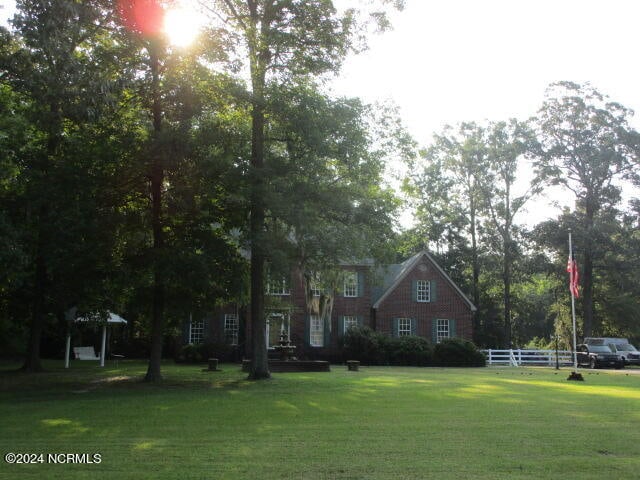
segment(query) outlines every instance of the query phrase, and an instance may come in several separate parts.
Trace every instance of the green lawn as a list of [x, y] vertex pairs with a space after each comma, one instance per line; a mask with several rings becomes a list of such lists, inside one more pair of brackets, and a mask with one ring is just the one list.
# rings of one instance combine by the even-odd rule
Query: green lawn
[[48, 372], [31, 376], [8, 371], [18, 365], [0, 364], [0, 453], [45, 453], [56, 453], [101, 454], [100, 464], [54, 464], [12, 465], [0, 460], [1, 479], [157, 479], [270, 479], [294, 478], [309, 479], [417, 479], [587, 479], [618, 478], [627, 480], [640, 477], [640, 376], [629, 371], [585, 372], [585, 383], [567, 382], [568, 370], [508, 368], [456, 369], [372, 367], [349, 373], [344, 366], [332, 366], [332, 373], [278, 374], [270, 381], [247, 383], [236, 365], [222, 365], [223, 372], [204, 372], [202, 366], [180, 366], [168, 363], [163, 367], [166, 379], [162, 387], [140, 383], [146, 365], [142, 362], [127, 361], [101, 369], [92, 362], [74, 362], [67, 372], [57, 363], [47, 363]]

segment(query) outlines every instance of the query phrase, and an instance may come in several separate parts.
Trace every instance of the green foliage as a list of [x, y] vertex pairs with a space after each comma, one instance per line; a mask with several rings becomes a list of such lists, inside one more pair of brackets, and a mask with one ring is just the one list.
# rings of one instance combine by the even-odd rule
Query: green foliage
[[[527, 124], [513, 120], [480, 126], [473, 123], [462, 123], [456, 128], [446, 127], [422, 153], [420, 158], [409, 163], [410, 173], [404, 185], [416, 210], [417, 225], [399, 237], [398, 250], [405, 256], [423, 248], [434, 249], [441, 264], [479, 308], [474, 323], [474, 341], [485, 346], [524, 345], [533, 337], [551, 338], [556, 327], [565, 338], [564, 319], [569, 308], [569, 299], [566, 289], [567, 230], [571, 228], [580, 269], [582, 294], [577, 303], [579, 322], [584, 317], [584, 332], [634, 335], [636, 331], [632, 310], [637, 309], [634, 267], [637, 263], [637, 245], [631, 247], [637, 227], [637, 204], [630, 202], [629, 211], [621, 211], [621, 186], [638, 181], [637, 167], [640, 156], [640, 134], [629, 125], [631, 112], [587, 85], [563, 82], [551, 85], [539, 115]], [[556, 219], [541, 223], [530, 234], [516, 217], [541, 189], [543, 185], [560, 185], [576, 195], [575, 212], [565, 211]], [[533, 159], [536, 176], [528, 189], [521, 187], [523, 158]]]
[[[218, 302], [248, 301], [248, 269], [241, 251], [254, 243], [275, 270], [288, 272], [293, 263], [307, 275], [332, 276], [328, 266], [345, 259], [384, 258], [395, 240], [403, 258], [423, 248], [434, 249], [439, 262], [479, 308], [474, 327], [477, 343], [495, 346], [506, 343], [513, 328], [513, 342], [522, 345], [534, 337], [551, 339], [554, 328], [568, 343], [569, 299], [566, 290], [566, 229], [572, 228], [585, 292], [577, 307], [583, 332], [640, 338], [637, 314], [640, 296], [638, 218], [640, 202], [623, 211], [619, 186], [631, 180], [639, 184], [640, 135], [629, 124], [631, 112], [588, 86], [565, 82], [553, 85], [531, 132], [523, 123], [512, 121], [485, 125], [466, 123], [445, 130], [415, 159], [413, 143], [402, 127], [397, 111], [388, 106], [369, 106], [355, 99], [329, 97], [322, 88], [321, 76], [338, 70], [346, 54], [364, 46], [366, 15], [383, 29], [389, 26], [384, 10], [401, 7], [401, 1], [368, 2], [369, 11], [336, 10], [330, 2], [207, 1], [207, 5], [224, 21], [191, 50], [165, 48], [155, 78], [151, 69], [151, 43], [123, 29], [110, 1], [49, 0], [44, 2], [20, 1], [11, 29], [0, 28], [0, 351], [19, 351], [15, 344], [32, 324], [51, 338], [60, 327], [56, 319], [70, 306], [131, 312], [132, 318], [150, 319], [153, 287], [161, 278], [169, 332], [189, 313], [203, 313]], [[525, 153], [535, 153], [537, 180], [569, 188], [575, 195], [577, 207], [527, 233], [513, 219], [531, 194], [515, 193], [519, 161]], [[415, 339], [392, 339], [369, 334], [358, 348], [372, 363], [421, 363], [428, 347]], [[411, 175], [404, 184], [416, 209], [416, 227], [397, 238], [393, 230], [399, 201], [384, 179], [388, 158], [410, 158]], [[154, 244], [148, 181], [155, 165], [162, 167], [161, 248]], [[249, 85], [238, 74], [238, 54], [253, 73]], [[264, 217], [253, 231], [249, 222], [258, 198]], [[151, 105], [161, 106], [159, 129], [152, 122]], [[145, 338], [147, 324], [136, 321], [135, 334]]]
[[404, 190], [411, 195], [418, 222], [419, 238], [423, 243], [419, 246], [440, 253], [446, 250], [454, 251], [460, 254], [463, 249], [466, 254], [464, 258], [472, 264], [471, 255], [479, 253], [467, 249], [467, 236], [473, 241], [478, 234], [480, 216], [484, 209], [482, 201], [482, 187], [487, 170], [487, 156], [484, 130], [476, 123], [461, 123], [457, 129], [447, 126], [441, 134], [435, 136], [433, 144], [422, 151], [420, 158], [409, 161], [410, 176], [405, 180]]
[[606, 226], [620, 203], [621, 181], [637, 179], [637, 168], [640, 157], [640, 133], [628, 125], [633, 112], [610, 100], [588, 84], [582, 85], [570, 82], [560, 82], [550, 86], [544, 103], [537, 120], [538, 142], [536, 169], [540, 179], [553, 185], [562, 185], [575, 194], [576, 204], [574, 237], [579, 248], [577, 257], [580, 270], [582, 292], [580, 301], [584, 320], [584, 333], [588, 337], [598, 329], [596, 282], [600, 267], [597, 257], [608, 250], [599, 242], [599, 237], [610, 238]]
[[191, 344], [183, 345], [180, 351], [176, 357], [176, 362], [181, 363], [202, 363], [207, 360], [204, 358], [200, 349], [200, 345]]
[[7, 312], [0, 310], [0, 334], [0, 357], [5, 358], [22, 358], [26, 352], [26, 330], [24, 326], [11, 321]]
[[512, 293], [513, 297], [513, 339], [514, 345], [525, 345], [531, 338], [546, 338], [547, 343], [553, 335], [555, 316], [552, 312], [552, 307], [558, 295], [565, 291], [565, 283], [553, 276], [533, 271], [513, 285]]
[[232, 361], [236, 348], [225, 343], [219, 342], [207, 342], [200, 344], [191, 344], [183, 345], [176, 355], [174, 360], [178, 363], [206, 363], [209, 358], [216, 358], [222, 361]]
[[[530, 341], [523, 346], [524, 349], [547, 350], [554, 350], [556, 345], [554, 339], [543, 338], [537, 337], [533, 337]], [[560, 346], [558, 343], [558, 348], [560, 351]]]
[[433, 351], [433, 364], [437, 366], [472, 367], [480, 367], [486, 365], [486, 359], [483, 353], [471, 342], [458, 339], [445, 339], [440, 343], [436, 344]]
[[426, 366], [431, 364], [432, 348], [430, 342], [423, 338], [415, 336], [391, 337], [372, 330], [368, 327], [356, 327], [348, 329], [343, 339], [345, 360], [358, 360], [365, 364], [372, 365]]
[[345, 360], [358, 360], [364, 364], [373, 365], [385, 364], [388, 360], [387, 345], [389, 338], [381, 333], [374, 331], [368, 327], [353, 327], [346, 332], [343, 339]]
[[430, 365], [432, 361], [433, 349], [431, 343], [422, 337], [414, 336], [405, 336], [396, 338], [389, 338], [385, 346], [387, 351], [387, 356], [391, 365], [404, 366], [426, 366]]
[[271, 221], [267, 224], [268, 245], [274, 245], [270, 253], [273, 264], [282, 259], [287, 267], [292, 262], [303, 263], [306, 270], [319, 271], [326, 265], [336, 264], [346, 259], [359, 259], [383, 256], [389, 239], [392, 235], [393, 219], [398, 203], [392, 191], [383, 185], [384, 163], [383, 153], [374, 146], [378, 138], [371, 138], [372, 133], [367, 127], [367, 122], [376, 114], [375, 110], [354, 99], [331, 99], [322, 94], [313, 85], [301, 85], [293, 87], [281, 87], [270, 93], [273, 116], [271, 120], [271, 135], [279, 140], [270, 142], [271, 146], [266, 156], [267, 170], [271, 176], [265, 200]]

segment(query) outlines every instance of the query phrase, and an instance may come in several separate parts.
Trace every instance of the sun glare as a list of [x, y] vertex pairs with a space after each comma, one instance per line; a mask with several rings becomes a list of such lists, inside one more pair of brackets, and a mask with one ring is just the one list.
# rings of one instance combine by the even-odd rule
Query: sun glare
[[188, 2], [181, 2], [173, 8], [166, 11], [164, 22], [164, 30], [171, 44], [182, 47], [189, 45], [198, 35], [202, 26], [202, 17]]

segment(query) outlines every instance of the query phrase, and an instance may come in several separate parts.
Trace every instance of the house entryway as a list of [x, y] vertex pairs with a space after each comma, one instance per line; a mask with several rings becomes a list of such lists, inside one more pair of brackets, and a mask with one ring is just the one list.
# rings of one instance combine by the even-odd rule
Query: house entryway
[[272, 349], [279, 344], [280, 336], [283, 331], [286, 332], [289, 339], [291, 334], [290, 316], [288, 312], [279, 311], [277, 312], [272, 312], [267, 315], [266, 330], [267, 348]]

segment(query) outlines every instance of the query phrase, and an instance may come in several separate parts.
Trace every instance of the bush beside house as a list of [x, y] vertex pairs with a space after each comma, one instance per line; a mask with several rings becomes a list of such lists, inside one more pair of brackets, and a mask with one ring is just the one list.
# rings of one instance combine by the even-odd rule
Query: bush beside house
[[358, 360], [367, 365], [427, 366], [446, 366], [477, 367], [486, 365], [485, 356], [473, 343], [459, 339], [447, 339], [434, 346], [424, 338], [415, 336], [390, 337], [366, 327], [353, 327], [344, 334], [343, 345], [345, 360]]
[[443, 340], [443, 341], [435, 346], [433, 353], [432, 361], [434, 366], [473, 367], [481, 367], [486, 366], [486, 356], [471, 342], [455, 338]]

